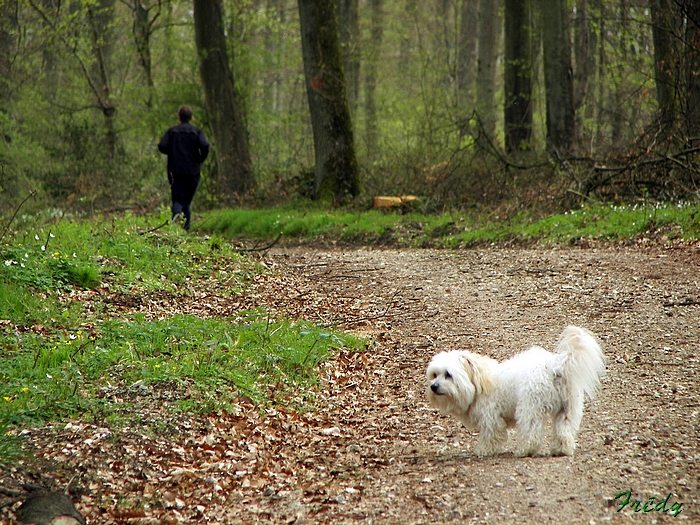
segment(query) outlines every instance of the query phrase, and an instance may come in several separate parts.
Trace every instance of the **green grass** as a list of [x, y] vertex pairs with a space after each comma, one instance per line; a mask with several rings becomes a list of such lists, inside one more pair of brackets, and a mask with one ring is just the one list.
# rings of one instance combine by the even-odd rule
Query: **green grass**
[[260, 404], [280, 403], [298, 407], [311, 405], [319, 365], [341, 348], [363, 349], [363, 340], [304, 322], [272, 317], [263, 310], [242, 312], [235, 317], [204, 318], [161, 310], [150, 314], [110, 307], [110, 297], [166, 294], [176, 300], [195, 301], [189, 292], [201, 278], [224, 295], [234, 296], [247, 288], [254, 275], [266, 271], [220, 238], [191, 235], [172, 225], [146, 233], [167, 219], [167, 211], [157, 216], [80, 220], [50, 220], [35, 216], [13, 226], [15, 234], [0, 247], [0, 455], [7, 457], [17, 444], [13, 437], [21, 427], [69, 417], [99, 419], [115, 425], [137, 418], [139, 396], [132, 396], [134, 383], [151, 392], [163, 384], [177, 392], [168, 410], [192, 413], [234, 409], [241, 395]]
[[572, 211], [538, 218], [524, 211], [506, 218], [465, 212], [436, 215], [323, 208], [313, 205], [262, 210], [237, 209], [212, 212], [194, 224], [196, 235], [188, 235], [173, 225], [147, 232], [168, 219], [167, 210], [151, 217], [114, 217], [85, 220], [24, 217], [0, 247], [0, 456], [10, 458], [18, 443], [12, 436], [20, 427], [68, 417], [89, 417], [117, 424], [134, 418], [140, 398], [132, 393], [143, 387], [149, 392], [164, 385], [178, 393], [168, 407], [169, 411], [204, 412], [232, 409], [241, 395], [261, 404], [282, 402], [300, 407], [312, 402], [318, 366], [340, 348], [362, 349], [363, 340], [307, 323], [275, 318], [263, 311], [244, 312], [233, 318], [202, 318], [179, 313], [157, 312], [153, 315], [111, 308], [101, 297], [166, 294], [176, 300], [193, 301], [188, 291], [201, 279], [232, 297], [245, 290], [255, 275], [266, 270], [238, 252], [226, 239], [272, 240], [281, 232], [287, 240], [302, 241], [317, 239], [367, 245], [422, 246], [457, 248], [514, 241], [536, 244], [565, 244], [585, 240], [614, 242], [647, 237], [690, 241], [700, 239], [700, 208], [699, 204], [614, 206], [593, 203]]
[[503, 218], [469, 212], [428, 215], [415, 212], [403, 214], [374, 210], [353, 213], [346, 210], [329, 210], [312, 206], [297, 208], [287, 207], [261, 210], [236, 209], [211, 212], [203, 226], [204, 231], [230, 238], [273, 239], [280, 233], [288, 240], [306, 241], [321, 237], [327, 240], [365, 244], [386, 244], [409, 247], [433, 246], [454, 248], [516, 240], [528, 243], [551, 244], [569, 243], [581, 240], [622, 240], [662, 234], [671, 239], [696, 240], [700, 238], [700, 204], [657, 204], [624, 206], [593, 203], [574, 210], [543, 217], [534, 217], [526, 210], [507, 218]]
[[313, 401], [304, 393], [317, 382], [316, 368], [339, 348], [359, 348], [363, 343], [351, 335], [335, 333], [310, 324], [270, 319], [261, 312], [246, 312], [244, 316], [236, 319], [203, 319], [189, 315], [177, 315], [168, 319], [148, 321], [137, 315], [134, 321], [109, 320], [88, 332], [81, 330], [57, 331], [47, 335], [26, 335], [20, 339], [6, 332], [2, 336], [5, 358], [0, 366], [0, 421], [12, 425], [35, 424], [62, 417], [88, 415], [108, 420], [112, 414], [125, 411], [120, 403], [100, 394], [106, 389], [122, 389], [135, 384], [153, 385], [188, 380], [193, 387], [188, 397], [172, 406], [190, 412], [203, 412], [232, 409], [238, 396], [245, 395], [261, 405], [271, 403], [267, 393], [269, 385], [274, 385], [287, 404], [302, 406]]
[[362, 212], [354, 212], [341, 209], [336, 210], [308, 207], [307, 208], [242, 209], [223, 210], [210, 213], [203, 227], [207, 232], [215, 232], [228, 237], [245, 236], [256, 238], [274, 238], [281, 232], [286, 238], [297, 239], [310, 239], [323, 235], [331, 235], [350, 240], [359, 235], [380, 234], [387, 228], [406, 218], [373, 210]]

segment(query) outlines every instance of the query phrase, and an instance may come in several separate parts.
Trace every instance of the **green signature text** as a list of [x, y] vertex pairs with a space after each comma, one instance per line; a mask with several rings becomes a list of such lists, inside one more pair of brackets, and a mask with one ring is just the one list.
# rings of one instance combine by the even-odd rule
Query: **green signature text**
[[679, 502], [675, 502], [669, 507], [667, 507], [672, 493], [669, 493], [664, 500], [656, 499], [652, 496], [645, 502], [631, 499], [632, 491], [622, 491], [615, 496], [615, 500], [619, 500], [618, 503], [619, 507], [616, 512], [619, 512], [629, 505], [629, 508], [634, 510], [634, 512], [650, 512], [655, 511], [664, 513], [669, 512], [675, 517], [682, 512], [683, 503]]

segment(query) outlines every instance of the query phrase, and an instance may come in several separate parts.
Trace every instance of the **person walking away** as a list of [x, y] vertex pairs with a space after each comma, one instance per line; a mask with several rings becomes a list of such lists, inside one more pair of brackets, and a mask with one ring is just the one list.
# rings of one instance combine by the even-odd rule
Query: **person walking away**
[[185, 221], [184, 228], [189, 232], [191, 224], [191, 211], [190, 206], [199, 183], [201, 166], [208, 156], [210, 145], [203, 132], [192, 124], [193, 113], [190, 107], [183, 104], [178, 111], [178, 118], [179, 124], [168, 129], [158, 145], [159, 152], [167, 155], [167, 166], [168, 180], [171, 188], [172, 206], [172, 222], [178, 222], [184, 214]]

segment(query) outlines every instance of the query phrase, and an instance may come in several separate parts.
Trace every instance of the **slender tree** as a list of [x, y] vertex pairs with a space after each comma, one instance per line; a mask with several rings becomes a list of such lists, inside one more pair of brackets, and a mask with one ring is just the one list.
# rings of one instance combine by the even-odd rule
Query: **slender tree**
[[507, 152], [512, 153], [529, 148], [529, 144], [532, 134], [532, 113], [531, 100], [532, 84], [531, 45], [530, 4], [529, 0], [505, 0], [505, 56], [504, 65], [505, 69], [504, 78], [505, 102], [505, 143]]
[[499, 4], [498, 0], [480, 0], [478, 32], [478, 64], [476, 86], [476, 108], [487, 132], [491, 134], [495, 133], [496, 119], [495, 103], [496, 83], [497, 62], [499, 46], [500, 27]]
[[667, 0], [650, 0], [649, 3], [652, 22], [652, 34], [654, 46], [654, 75], [656, 86], [656, 92], [660, 118], [663, 125], [673, 124], [677, 117], [676, 72], [674, 66], [678, 64], [678, 52], [676, 48], [672, 20], [674, 16], [673, 1]]
[[194, 0], [195, 39], [199, 58], [199, 67], [217, 160], [220, 189], [225, 199], [230, 203], [234, 203], [255, 185], [248, 143], [248, 139], [241, 111], [234, 88], [234, 80], [229, 63], [224, 26], [224, 12], [221, 0]]
[[546, 106], [547, 136], [548, 145], [555, 148], [558, 152], [564, 154], [570, 152], [574, 146], [575, 130], [575, 121], [573, 97], [573, 76], [566, 0], [539, 0], [540, 16], [542, 23], [542, 35]]
[[360, 71], [359, 48], [360, 33], [359, 32], [359, 0], [336, 0], [340, 32], [340, 42], [343, 61], [343, 66], [346, 82], [346, 88], [349, 106], [353, 114], [357, 105], [359, 94]]
[[588, 0], [576, 0], [576, 12], [574, 22], [574, 55], [575, 59], [574, 80], [574, 108], [576, 112], [584, 105], [588, 90], [590, 67], [590, 58], [589, 47], [590, 35], [588, 5]]
[[457, 83], [457, 104], [464, 114], [466, 109], [473, 106], [473, 91], [475, 66], [476, 62], [477, 40], [477, 33], [475, 29], [478, 23], [478, 0], [462, 0], [460, 12], [457, 58], [457, 71], [456, 75]]
[[687, 140], [694, 146], [700, 146], [700, 3], [696, 0], [683, 0], [682, 7], [686, 23], [685, 39], [687, 46], [685, 61], [685, 88], [686, 96], [685, 121]]
[[10, 99], [12, 71], [12, 61], [17, 52], [16, 47], [17, 37], [14, 35], [18, 32], [17, 7], [17, 2], [3, 2], [0, 6], [0, 103], [3, 107], [8, 103]]
[[151, 52], [151, 37], [155, 23], [159, 18], [161, 10], [161, 0], [152, 5], [146, 0], [121, 0], [132, 12], [133, 16], [132, 31], [134, 42], [139, 58], [139, 62], [143, 71], [148, 92], [146, 103], [147, 109], [150, 111], [153, 105], [153, 93], [155, 85], [153, 77], [153, 72]]
[[347, 101], [334, 2], [323, 0], [298, 0], [306, 88], [314, 140], [315, 160], [314, 198], [332, 198], [337, 204], [357, 195], [360, 190], [360, 180], [354, 145], [351, 119]]
[[92, 46], [94, 57], [91, 81], [103, 114], [106, 131], [106, 152], [110, 158], [115, 158], [118, 139], [115, 120], [116, 112], [116, 106], [112, 99], [113, 91], [110, 79], [111, 70], [110, 65], [113, 48], [113, 32], [112, 27], [114, 16], [115, 0], [98, 0], [94, 5], [91, 3], [87, 4], [87, 19], [92, 39]]
[[368, 156], [371, 158], [375, 151], [378, 139], [377, 112], [375, 96], [376, 92], [380, 53], [383, 33], [383, 0], [370, 0], [370, 8], [371, 14], [369, 50], [365, 65], [365, 104], [366, 134], [365, 139], [368, 151]]

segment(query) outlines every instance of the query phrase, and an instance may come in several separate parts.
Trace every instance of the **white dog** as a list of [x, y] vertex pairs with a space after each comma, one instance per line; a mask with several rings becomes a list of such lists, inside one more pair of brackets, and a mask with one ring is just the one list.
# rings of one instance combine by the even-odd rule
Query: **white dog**
[[601, 348], [592, 334], [583, 328], [569, 326], [561, 334], [554, 354], [536, 346], [500, 364], [491, 358], [464, 351], [447, 351], [434, 356], [427, 369], [427, 395], [430, 403], [443, 413], [454, 416], [468, 428], [478, 430], [479, 436], [476, 452], [479, 456], [491, 455], [500, 452], [507, 438], [507, 428], [515, 427], [518, 433], [516, 456], [531, 456], [536, 454], [543, 440], [546, 422], [551, 417], [554, 424], [550, 451], [552, 455], [573, 455], [583, 412], [584, 397], [593, 398], [600, 385], [600, 377], [605, 373], [605, 363]]

